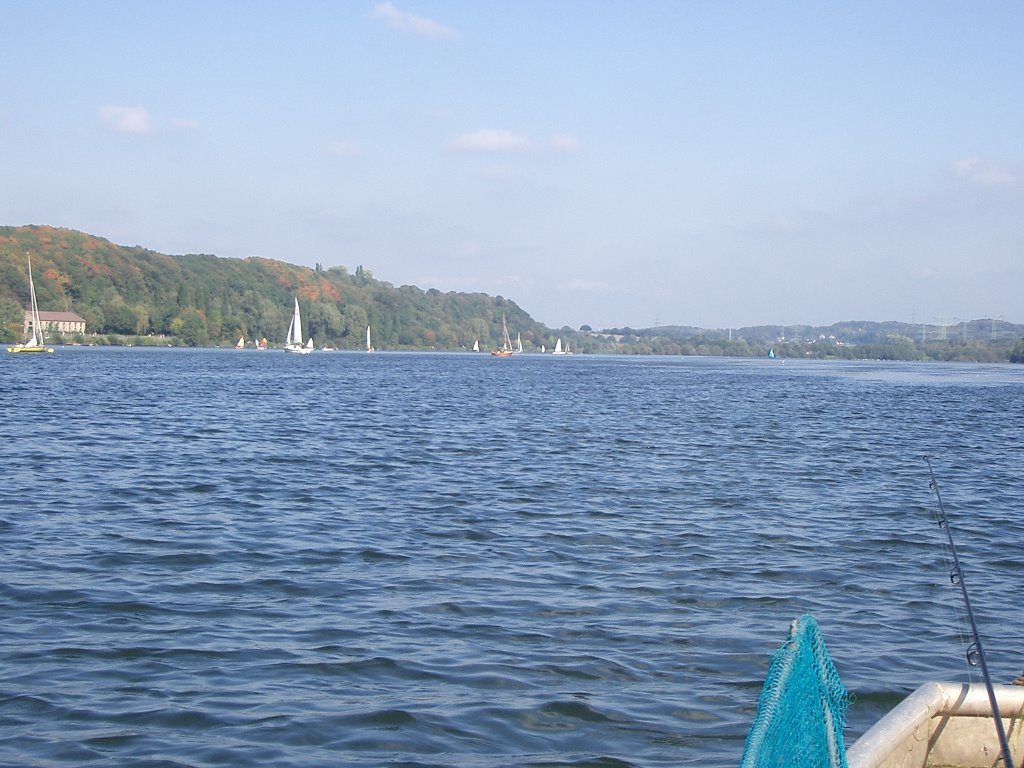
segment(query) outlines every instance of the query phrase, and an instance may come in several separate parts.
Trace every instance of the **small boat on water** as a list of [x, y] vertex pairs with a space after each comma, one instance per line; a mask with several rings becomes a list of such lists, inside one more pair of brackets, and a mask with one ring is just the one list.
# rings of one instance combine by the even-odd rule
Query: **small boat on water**
[[258, 341], [254, 341], [254, 345], [257, 350], [266, 350], [268, 347], [268, 342], [265, 337]]
[[372, 346], [371, 339], [371, 335], [370, 326], [368, 325], [366, 329], [366, 352], [374, 352], [375, 348]]
[[555, 345], [552, 355], [558, 355], [560, 356], [569, 354], [567, 348], [563, 350], [562, 342], [561, 338], [558, 338]]
[[293, 314], [286, 337], [286, 342], [284, 348], [285, 352], [301, 354], [309, 354], [314, 350], [312, 337], [309, 338], [305, 345], [302, 341], [301, 318], [297, 298], [295, 298]]
[[502, 321], [503, 323], [503, 343], [501, 348], [490, 352], [492, 356], [503, 357], [509, 357], [513, 355], [513, 347], [509, 335], [505, 316], [503, 315]]
[[245, 343], [244, 336], [241, 336], [235, 346], [236, 349], [241, 350], [245, 348]]
[[475, 340], [472, 349], [473, 352], [478, 352], [480, 351], [479, 340]]
[[[819, 766], [831, 768], [992, 768], [1001, 764], [1004, 734], [1013, 767], [1024, 766], [1024, 675], [1013, 685], [993, 685], [990, 699], [987, 684], [926, 682], [859, 737], [849, 748], [845, 748], [842, 732], [850, 698], [827, 651], [820, 629], [812, 616], [805, 614], [792, 623], [787, 641], [773, 653], [739, 768], [761, 768], [765, 766]], [[992, 715], [998, 710], [999, 721]]]
[[[876, 723], [845, 751], [848, 768], [927, 768], [931, 767], [990, 768], [999, 763], [1000, 745], [996, 734], [995, 721], [986, 688], [983, 684], [930, 682], [922, 685]], [[994, 685], [993, 689], [1015, 766], [1021, 766], [1024, 759], [1024, 685]]]
[[8, 352], [15, 353], [54, 353], [54, 348], [45, 346], [45, 332], [40, 319], [31, 268], [31, 258], [27, 255], [30, 302], [30, 332], [23, 342], [8, 346]]

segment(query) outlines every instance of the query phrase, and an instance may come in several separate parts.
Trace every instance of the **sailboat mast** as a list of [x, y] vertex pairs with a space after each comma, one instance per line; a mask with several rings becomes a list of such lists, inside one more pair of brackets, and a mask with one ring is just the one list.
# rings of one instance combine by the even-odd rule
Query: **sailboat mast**
[[31, 345], [40, 344], [44, 343], [44, 336], [41, 325], [31, 268], [31, 260], [28, 254], [26, 254], [27, 258], [30, 289], [30, 311], [32, 326]]
[[503, 349], [507, 351], [512, 351], [512, 346], [511, 341], [508, 332], [507, 325], [505, 316], [503, 314], [503, 332], [504, 338], [503, 345]]

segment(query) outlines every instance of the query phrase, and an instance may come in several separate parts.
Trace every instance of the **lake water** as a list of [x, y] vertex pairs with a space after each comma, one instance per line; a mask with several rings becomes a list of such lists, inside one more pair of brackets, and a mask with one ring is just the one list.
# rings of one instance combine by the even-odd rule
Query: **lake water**
[[921, 681], [975, 679], [963, 659], [965, 631], [922, 455], [932, 456], [994, 678], [1006, 683], [1024, 670], [1019, 602], [1024, 590], [1024, 366], [712, 359], [325, 353], [302, 357], [271, 351], [61, 348], [53, 356], [0, 356], [0, 764], [46, 766], [734, 766], [738, 762], [769, 660], [798, 614], [814, 614], [853, 702], [848, 714], [847, 744]]

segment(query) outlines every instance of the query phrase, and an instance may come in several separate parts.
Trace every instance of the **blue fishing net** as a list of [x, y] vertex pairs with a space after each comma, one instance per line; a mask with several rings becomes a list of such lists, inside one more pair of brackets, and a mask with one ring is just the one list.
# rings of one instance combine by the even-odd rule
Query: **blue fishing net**
[[849, 698], [829, 655], [819, 626], [812, 616], [806, 614], [793, 621], [788, 639], [771, 657], [768, 671], [758, 703], [757, 712], [746, 741], [739, 768], [847, 768], [842, 732]]

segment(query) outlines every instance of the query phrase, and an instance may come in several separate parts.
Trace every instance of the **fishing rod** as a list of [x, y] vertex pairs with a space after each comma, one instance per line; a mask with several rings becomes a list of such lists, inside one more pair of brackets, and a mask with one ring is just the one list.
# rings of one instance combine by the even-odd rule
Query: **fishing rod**
[[930, 478], [930, 488], [934, 493], [937, 503], [937, 515], [939, 527], [945, 530], [953, 562], [950, 577], [951, 583], [959, 587], [972, 635], [972, 642], [966, 652], [966, 660], [970, 666], [980, 666], [994, 718], [996, 730], [1002, 754], [1004, 766], [1010, 768], [1014, 766], [993, 686], [989, 673], [980, 637], [974, 617], [948, 519], [945, 512], [938, 485], [929, 456], [925, 455], [924, 458], [928, 466]]

